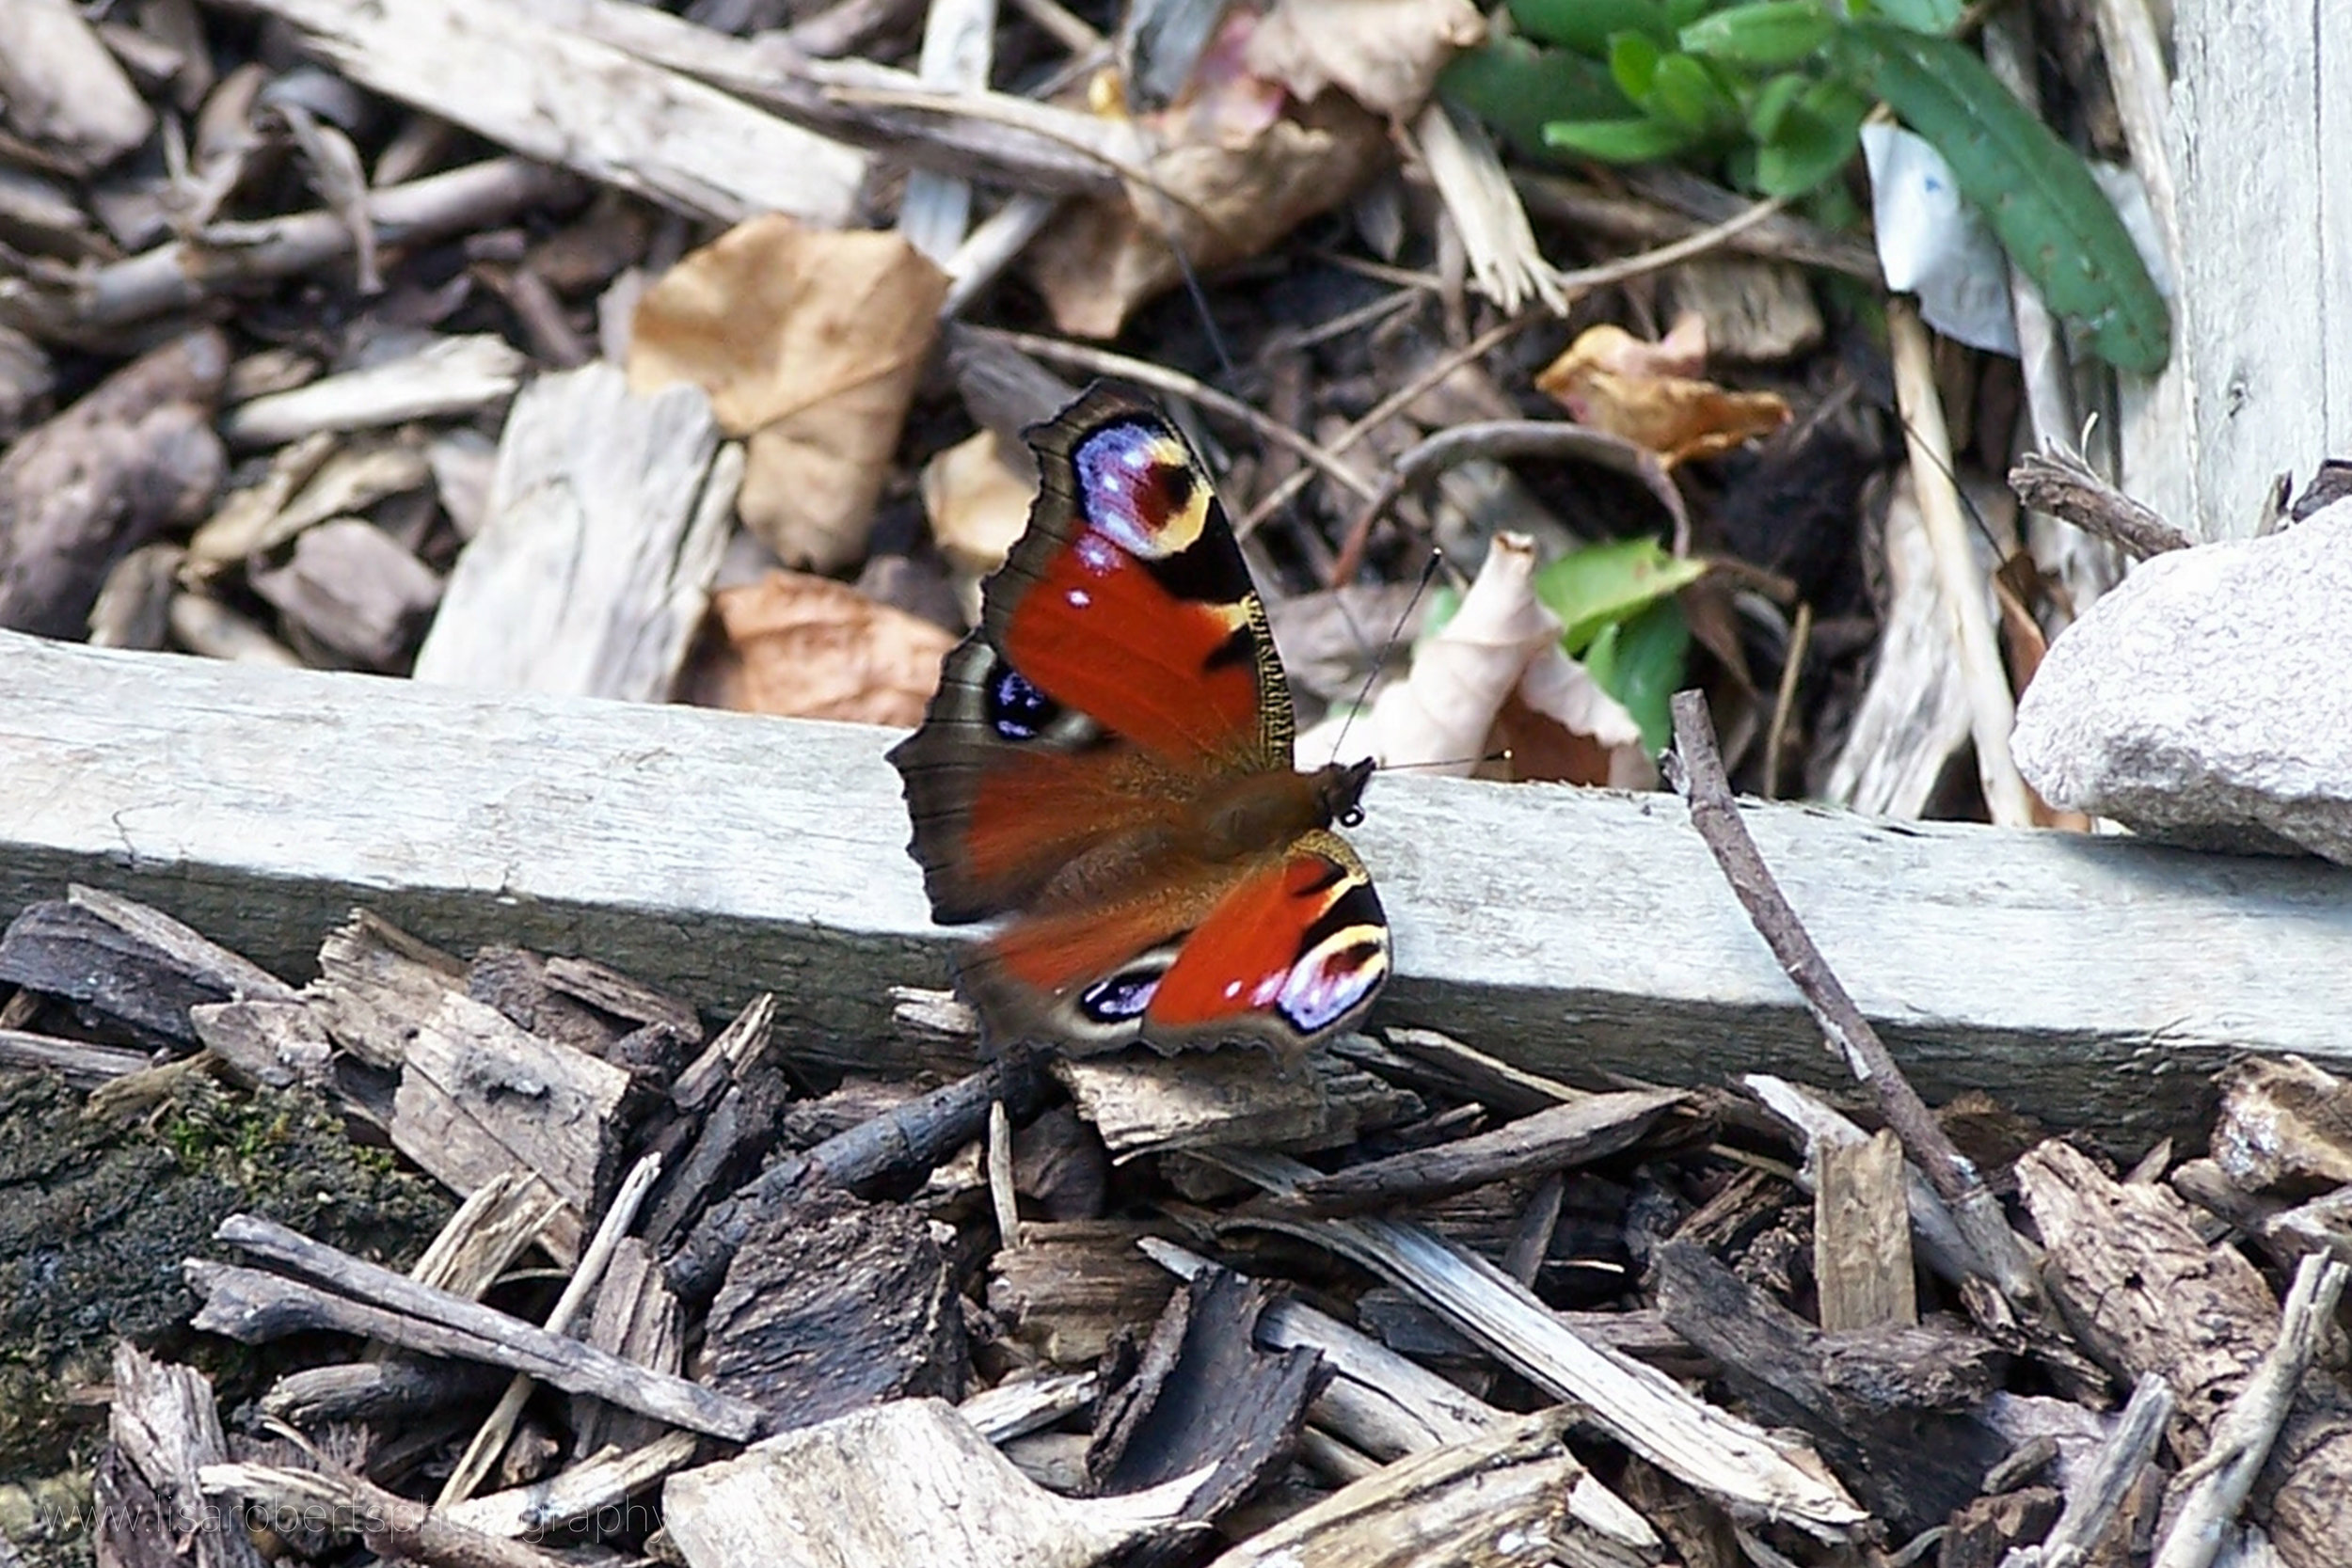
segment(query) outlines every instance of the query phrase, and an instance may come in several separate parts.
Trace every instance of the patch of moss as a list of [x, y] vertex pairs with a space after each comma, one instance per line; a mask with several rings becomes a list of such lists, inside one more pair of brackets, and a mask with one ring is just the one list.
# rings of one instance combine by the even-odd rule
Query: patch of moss
[[230, 1394], [251, 1377], [246, 1352], [215, 1342], [194, 1356], [186, 1322], [198, 1304], [182, 1278], [181, 1261], [191, 1255], [235, 1258], [210, 1239], [219, 1221], [233, 1212], [253, 1212], [367, 1259], [405, 1267], [449, 1215], [451, 1200], [434, 1182], [404, 1170], [388, 1151], [353, 1145], [339, 1116], [314, 1093], [295, 1089], [243, 1095], [197, 1073], [182, 1077], [159, 1103], [125, 1122], [86, 1116], [82, 1096], [51, 1075], [0, 1075], [0, 1482], [56, 1471], [95, 1441], [100, 1410], [72, 1401], [72, 1389], [105, 1377], [115, 1339], [125, 1337], [158, 1354], [195, 1359]]

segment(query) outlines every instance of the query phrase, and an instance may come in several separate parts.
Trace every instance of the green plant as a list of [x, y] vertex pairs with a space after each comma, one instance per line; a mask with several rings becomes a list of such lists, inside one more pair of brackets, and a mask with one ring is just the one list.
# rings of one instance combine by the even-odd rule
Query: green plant
[[1953, 0], [1509, 0], [1509, 16], [1519, 36], [1497, 38], [1454, 61], [1438, 84], [1449, 100], [1489, 123], [1525, 156], [1634, 163], [1671, 158], [1706, 160], [1735, 184], [1760, 195], [1795, 198], [1836, 190], [1827, 183], [1849, 165], [1872, 102], [1882, 102], [1947, 159], [1962, 194], [1985, 212], [2012, 261], [2039, 287], [2054, 311], [2084, 327], [2095, 352], [2121, 368], [2153, 373], [2169, 354], [2169, 316], [2129, 236], [2080, 157], [2004, 88], [1972, 52], [1943, 35], [1960, 17]]

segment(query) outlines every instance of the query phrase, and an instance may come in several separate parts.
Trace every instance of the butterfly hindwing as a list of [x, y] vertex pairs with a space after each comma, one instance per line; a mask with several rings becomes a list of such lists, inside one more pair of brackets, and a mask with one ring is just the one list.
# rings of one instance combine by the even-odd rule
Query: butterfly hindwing
[[946, 923], [1011, 915], [1004, 931], [968, 954], [959, 976], [993, 1039], [1041, 1037], [1084, 1053], [1142, 1038], [1165, 1050], [1246, 1038], [1296, 1046], [1359, 1014], [1387, 974], [1387, 931], [1361, 863], [1327, 824], [1355, 806], [1364, 770], [1293, 771], [1291, 703], [1260, 600], [1206, 473], [1172, 424], [1149, 405], [1098, 388], [1033, 434], [1041, 483], [1027, 530], [984, 591], [981, 626], [949, 656], [925, 723], [890, 756], [902, 774], [934, 916]]

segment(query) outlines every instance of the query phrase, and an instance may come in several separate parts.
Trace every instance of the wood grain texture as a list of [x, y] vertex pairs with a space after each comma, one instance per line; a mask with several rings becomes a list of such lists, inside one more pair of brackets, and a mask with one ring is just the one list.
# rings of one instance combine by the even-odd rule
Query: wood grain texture
[[514, 151], [569, 167], [695, 216], [729, 224], [771, 209], [826, 227], [848, 220], [866, 165], [864, 155], [767, 115], [732, 97], [532, 16], [506, 0], [248, 0], [251, 7], [287, 24], [304, 49], [379, 93], [453, 120]]
[[2332, 0], [2309, 0], [2249, 7], [2215, 0], [2187, 0], [2176, 12], [2174, 106], [2185, 310], [2181, 343], [2190, 372], [2197, 516], [2174, 519], [2206, 540], [2250, 535], [2261, 519], [2268, 485], [2283, 470], [2307, 481], [2321, 461], [2352, 446], [2352, 172], [2341, 151], [2352, 133], [2352, 104], [2339, 80], [2352, 66], [2352, 10]]
[[[715, 1009], [775, 990], [780, 1045], [883, 1072], [896, 1061], [889, 987], [942, 985], [954, 935], [930, 926], [896, 779], [882, 756], [897, 732], [538, 695], [466, 693], [365, 676], [234, 667], [0, 637], [0, 909], [13, 910], [77, 880], [149, 901], [291, 979], [308, 974], [318, 942], [358, 902], [448, 949], [507, 942], [594, 958]], [[2124, 840], [1869, 820], [1813, 807], [1753, 806], [1745, 813], [1762, 850], [1832, 964], [1931, 1102], [1979, 1085], [2025, 1111], [2129, 1140], [2186, 1124], [2210, 1069], [2237, 1049], [2352, 1062], [2352, 873], [2312, 862], [2206, 855]], [[1820, 1081], [1838, 1072], [1673, 798], [1387, 776], [1374, 780], [1357, 839], [1392, 918], [1399, 969], [1373, 1021], [1440, 1027], [1521, 1068], [1591, 1083], [1605, 1069], [1681, 1084], [1758, 1069]]]

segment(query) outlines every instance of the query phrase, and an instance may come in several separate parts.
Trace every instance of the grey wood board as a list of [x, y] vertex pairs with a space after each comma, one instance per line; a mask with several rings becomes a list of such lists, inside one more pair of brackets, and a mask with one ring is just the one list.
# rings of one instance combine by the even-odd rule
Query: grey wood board
[[2352, 162], [2343, 151], [2352, 135], [2352, 98], [2340, 84], [2352, 66], [2352, 8], [2336, 0], [2276, 0], [2249, 7], [2220, 0], [2185, 0], [2177, 12], [2172, 142], [2180, 173], [2183, 317], [2177, 341], [2191, 373], [2197, 517], [2184, 520], [2205, 540], [2250, 535], [2264, 516], [2273, 477], [2290, 471], [2299, 491], [2324, 458], [2344, 455], [2352, 437]]
[[[778, 1036], [790, 1049], [868, 1067], [894, 1060], [890, 988], [946, 985], [955, 933], [929, 925], [884, 730], [537, 694], [465, 692], [386, 679], [101, 651], [0, 633], [0, 907], [8, 911], [77, 879], [147, 900], [292, 979], [308, 975], [318, 942], [357, 903], [460, 953], [497, 940], [596, 958], [722, 1011], [764, 989], [779, 993]], [[2125, 840], [1879, 820], [1798, 805], [1753, 805], [1746, 820], [1828, 958], [1932, 1101], [1978, 1085], [2037, 1116], [2131, 1135], [2182, 1125], [2208, 1070], [2234, 1050], [2294, 1051], [2352, 1069], [2352, 872], [2313, 862], [2206, 855]], [[1529, 1069], [1591, 1082], [1604, 1070], [1686, 1084], [1763, 1069], [1835, 1084], [1841, 1075], [1672, 798], [1385, 775], [1375, 780], [1356, 840], [1373, 868], [1394, 927], [1398, 974], [1373, 1021], [1437, 1026]]]

